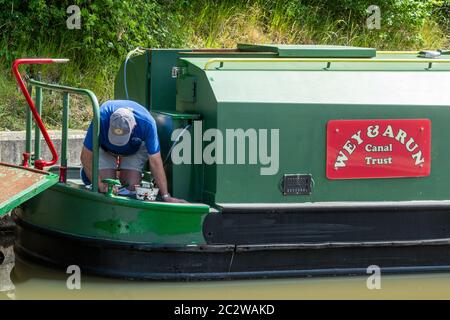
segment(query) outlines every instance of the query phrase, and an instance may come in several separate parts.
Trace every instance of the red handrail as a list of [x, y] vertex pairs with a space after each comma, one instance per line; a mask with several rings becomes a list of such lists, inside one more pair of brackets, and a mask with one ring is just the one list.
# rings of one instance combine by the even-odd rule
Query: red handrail
[[[63, 63], [68, 61], [68, 59], [35, 58], [26, 58], [22, 59], [16, 59], [12, 66], [12, 71], [16, 79], [23, 94], [24, 95], [33, 115], [34, 119], [40, 130], [51, 152], [52, 156], [52, 160], [48, 161], [40, 159], [35, 159], [34, 165], [38, 169], [42, 169], [47, 166], [51, 166], [57, 163], [58, 159], [58, 155], [54, 145], [46, 129], [31, 97], [18, 70], [19, 65], [24, 64], [42, 64], [59, 63]], [[24, 163], [25, 166], [25, 160]]]

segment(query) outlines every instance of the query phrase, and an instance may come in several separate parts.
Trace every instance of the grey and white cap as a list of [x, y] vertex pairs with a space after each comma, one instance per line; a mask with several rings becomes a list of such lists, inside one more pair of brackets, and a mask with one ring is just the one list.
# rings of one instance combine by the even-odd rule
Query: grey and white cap
[[128, 108], [118, 108], [110, 117], [110, 121], [108, 134], [108, 138], [111, 144], [118, 146], [122, 146], [126, 145], [129, 141], [132, 131], [136, 124], [136, 121], [132, 109]]

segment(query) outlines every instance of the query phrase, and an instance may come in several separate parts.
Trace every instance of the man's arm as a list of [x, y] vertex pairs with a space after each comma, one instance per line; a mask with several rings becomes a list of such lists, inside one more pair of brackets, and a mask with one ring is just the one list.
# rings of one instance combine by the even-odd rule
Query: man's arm
[[[150, 169], [157, 185], [159, 189], [161, 195], [165, 195], [169, 193], [168, 192], [167, 181], [161, 157], [160, 152], [150, 155], [149, 154], [149, 159]], [[162, 199], [166, 202], [181, 203], [187, 203], [187, 201], [169, 196]]]
[[[80, 158], [83, 168], [83, 169], [86, 175], [91, 182], [92, 184], [92, 160], [93, 156], [91, 151], [84, 146], [83, 147]], [[107, 190], [107, 186], [105, 183], [101, 182], [101, 180], [100, 175], [98, 179], [98, 184], [99, 192], [105, 193]]]

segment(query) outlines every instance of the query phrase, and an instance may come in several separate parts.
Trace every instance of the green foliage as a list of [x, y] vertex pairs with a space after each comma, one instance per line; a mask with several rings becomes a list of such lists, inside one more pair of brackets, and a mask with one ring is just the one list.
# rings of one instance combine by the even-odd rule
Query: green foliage
[[[221, 37], [216, 33], [233, 26], [219, 24], [237, 21], [230, 18], [240, 15], [251, 16], [253, 11], [258, 10], [257, 23], [267, 32], [294, 25], [298, 34], [304, 29], [317, 30], [311, 41], [322, 41], [321, 34], [329, 29], [336, 33], [356, 32], [372, 41], [378, 39], [394, 39], [399, 35], [406, 39], [404, 45], [413, 46], [420, 43], [421, 39], [417, 37], [417, 31], [434, 12], [448, 7], [447, 1], [427, 0], [380, 0], [376, 1], [382, 12], [382, 30], [369, 36], [365, 27], [368, 6], [372, 4], [372, 0], [215, 0], [208, 1], [188, 0], [130, 0], [126, 1], [110, 0], [0, 0], [0, 42], [0, 63], [10, 64], [13, 59], [29, 52], [39, 54], [36, 50], [51, 43], [55, 54], [78, 60], [82, 67], [89, 67], [91, 60], [103, 60], [105, 56], [120, 59], [129, 51], [137, 46], [150, 47], [174, 47], [186, 45], [195, 33], [205, 34], [210, 39], [207, 43], [214, 43], [214, 37]], [[81, 8], [82, 29], [78, 30], [69, 30], [66, 26], [67, 13], [66, 8], [73, 3]], [[335, 41], [336, 37], [328, 37], [330, 41]]]
[[[24, 52], [40, 46], [44, 43], [52, 43], [56, 49], [72, 58], [101, 58], [105, 56], [121, 57], [136, 46], [157, 47], [178, 45], [181, 41], [170, 36], [170, 30], [176, 26], [176, 20], [177, 16], [167, 11], [165, 6], [155, 1], [140, 0], [126, 1], [100, 0], [93, 1], [89, 0], [31, 0], [27, 1], [17, 0], [0, 0], [0, 7], [6, 8], [0, 12], [0, 25], [1, 39], [5, 45], [0, 52], [0, 59], [9, 62]], [[81, 9], [81, 17], [82, 27], [78, 30], [69, 30], [66, 25], [67, 14], [65, 9], [72, 4], [77, 4]]]
[[[234, 47], [237, 42], [264, 43], [311, 43], [365, 46], [397, 50], [427, 47], [434, 49], [447, 45], [446, 33], [450, 32], [450, 1], [445, 0], [220, 0], [51, 0], [0, 0], [0, 129], [23, 129], [23, 115], [24, 101], [16, 89], [9, 70], [12, 61], [18, 57], [31, 56], [65, 57], [71, 59], [70, 64], [36, 67], [34, 72], [41, 70], [46, 81], [93, 89], [102, 102], [112, 97], [114, 77], [121, 62], [129, 51], [138, 46], [147, 47]], [[44, 102], [44, 118], [51, 127], [57, 127], [61, 117], [59, 96], [49, 95]], [[72, 102], [72, 125], [77, 128], [86, 126], [90, 116], [82, 99]], [[381, 30], [369, 30], [366, 26], [367, 8], [375, 3], [381, 8]], [[74, 3], [81, 8], [81, 29], [69, 30], [66, 25], [67, 13], [66, 8]]]

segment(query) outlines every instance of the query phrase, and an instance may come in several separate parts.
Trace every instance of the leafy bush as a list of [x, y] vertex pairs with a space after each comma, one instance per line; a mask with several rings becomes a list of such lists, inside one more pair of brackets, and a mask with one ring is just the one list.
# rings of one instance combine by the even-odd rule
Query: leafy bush
[[[4, 44], [0, 57], [10, 62], [12, 58], [27, 51], [42, 47], [42, 43], [52, 43], [54, 47], [65, 53], [82, 60], [89, 58], [100, 59], [105, 56], [111, 56], [122, 57], [127, 52], [138, 45], [152, 47], [179, 45], [180, 41], [170, 36], [170, 31], [176, 22], [177, 15], [166, 10], [166, 6], [155, 1], [140, 0], [128, 1], [98, 0], [94, 1], [88, 0], [61, 0], [31, 0], [27, 1], [17, 0], [0, 0], [0, 7], [7, 9], [0, 12], [0, 26], [1, 38]], [[65, 9], [72, 4], [77, 4], [81, 9], [81, 17], [82, 27], [78, 30], [69, 30], [66, 26], [66, 20], [68, 16]]]

